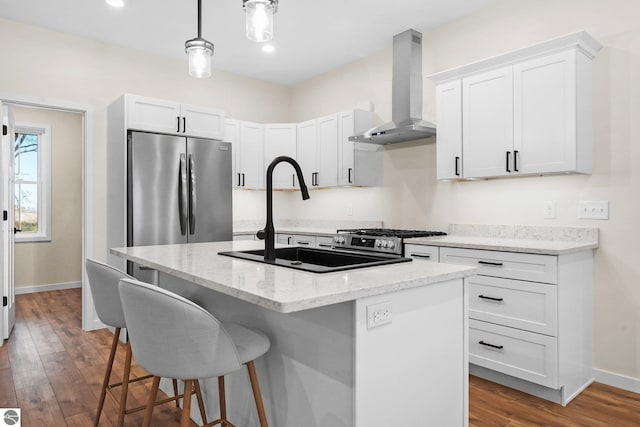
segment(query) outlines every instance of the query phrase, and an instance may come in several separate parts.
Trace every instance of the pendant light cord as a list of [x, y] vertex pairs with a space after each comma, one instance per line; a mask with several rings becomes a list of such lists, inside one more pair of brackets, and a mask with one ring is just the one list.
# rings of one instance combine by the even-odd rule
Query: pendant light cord
[[197, 36], [200, 40], [201, 36], [202, 19], [201, 12], [201, 6], [202, 0], [198, 0], [198, 23]]

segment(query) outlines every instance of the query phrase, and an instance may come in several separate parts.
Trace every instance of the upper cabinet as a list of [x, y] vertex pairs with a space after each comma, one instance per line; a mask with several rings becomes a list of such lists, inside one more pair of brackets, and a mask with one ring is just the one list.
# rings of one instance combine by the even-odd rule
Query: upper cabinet
[[339, 150], [338, 141], [338, 114], [332, 114], [317, 119], [317, 167], [318, 169], [316, 178], [317, 186], [324, 187], [338, 186], [338, 154]]
[[128, 129], [206, 138], [217, 139], [222, 139], [223, 135], [224, 112], [221, 110], [178, 103], [159, 99], [127, 94], [125, 98], [127, 115], [126, 119]]
[[238, 167], [237, 171], [240, 175], [241, 188], [254, 189], [261, 189], [265, 187], [264, 148], [264, 124], [241, 121], [239, 127], [239, 145], [237, 153], [238, 159]]
[[297, 138], [296, 142], [297, 160], [302, 170], [305, 182], [308, 188], [319, 186], [317, 178], [319, 174], [318, 170], [317, 147], [318, 136], [317, 135], [317, 120], [314, 119], [297, 124]]
[[338, 185], [345, 186], [381, 186], [383, 182], [383, 149], [382, 145], [349, 141], [349, 137], [365, 132], [374, 126], [374, 112], [356, 109], [338, 113], [338, 123], [339, 167]]
[[540, 44], [430, 76], [436, 83], [436, 95], [438, 122], [437, 149], [437, 179], [477, 178], [556, 173], [590, 173], [592, 161], [592, 94], [591, 61], [601, 45], [584, 31], [548, 41]]
[[[264, 166], [265, 170], [274, 159], [279, 156], [287, 156], [296, 159], [296, 123], [281, 123], [279, 124], [264, 124]], [[273, 172], [272, 181], [274, 189], [293, 189], [298, 185], [295, 171], [291, 165], [284, 161], [276, 166]]]

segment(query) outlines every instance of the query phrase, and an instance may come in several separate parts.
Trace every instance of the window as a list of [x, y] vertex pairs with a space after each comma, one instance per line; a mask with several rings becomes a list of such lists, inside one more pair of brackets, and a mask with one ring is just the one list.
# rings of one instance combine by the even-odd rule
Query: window
[[23, 123], [16, 123], [15, 134], [15, 177], [14, 181], [15, 187], [14, 195], [15, 199], [14, 216], [15, 227], [22, 231], [14, 236], [17, 242], [51, 241], [51, 204], [50, 197], [51, 187], [50, 166], [51, 162], [50, 127], [46, 125]]

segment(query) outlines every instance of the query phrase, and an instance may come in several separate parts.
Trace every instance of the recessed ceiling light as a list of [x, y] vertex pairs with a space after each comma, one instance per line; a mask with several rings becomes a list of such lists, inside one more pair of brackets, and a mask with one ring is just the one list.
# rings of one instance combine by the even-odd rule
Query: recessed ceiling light
[[125, 0], [106, 0], [106, 3], [110, 6], [117, 8], [121, 8], [124, 7], [125, 4]]
[[275, 47], [273, 45], [269, 44], [264, 44], [262, 47], [262, 51], [265, 52], [270, 53], [275, 51]]

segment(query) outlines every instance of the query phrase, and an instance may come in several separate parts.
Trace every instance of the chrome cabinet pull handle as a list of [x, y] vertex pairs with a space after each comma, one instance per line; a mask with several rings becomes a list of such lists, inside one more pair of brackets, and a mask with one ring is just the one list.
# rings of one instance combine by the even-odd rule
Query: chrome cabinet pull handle
[[189, 232], [192, 236], [195, 232], [196, 218], [195, 213], [197, 200], [196, 195], [196, 182], [195, 167], [192, 153], [190, 154], [188, 156], [189, 180]]
[[185, 154], [180, 154], [179, 170], [178, 183], [178, 205], [180, 224], [181, 235], [186, 235], [186, 227], [187, 215], [186, 211], [187, 207], [187, 181], [185, 159], [186, 159]]

